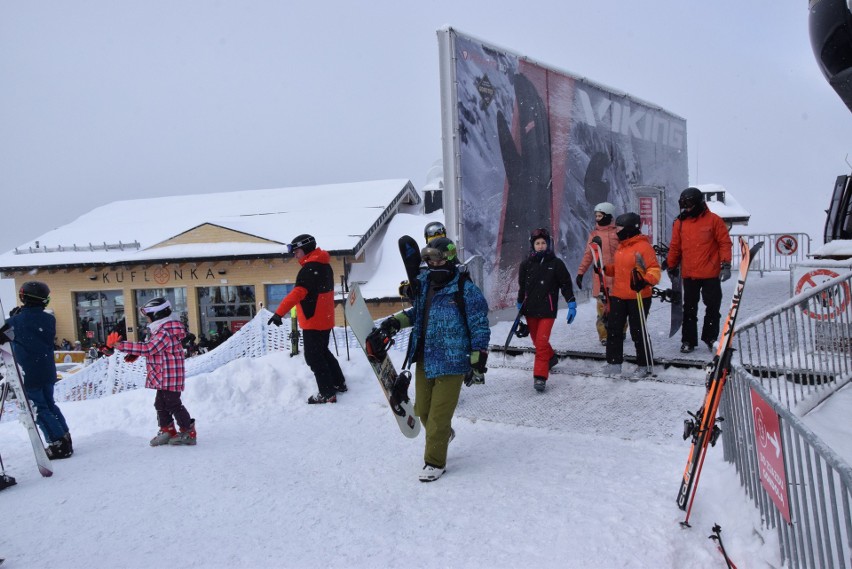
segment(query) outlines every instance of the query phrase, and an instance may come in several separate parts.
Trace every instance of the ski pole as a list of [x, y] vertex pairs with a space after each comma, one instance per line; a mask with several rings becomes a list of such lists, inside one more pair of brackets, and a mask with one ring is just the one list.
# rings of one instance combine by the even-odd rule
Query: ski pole
[[[347, 360], [348, 362], [350, 359], [349, 343], [348, 334], [348, 324], [346, 316], [346, 312], [344, 308], [344, 334], [346, 346]], [[341, 291], [342, 299], [344, 306], [347, 301], [347, 296], [345, 288], [345, 276], [341, 274]]]
[[646, 369], [649, 374], [653, 373], [654, 358], [653, 354], [653, 350], [647, 328], [647, 322], [645, 316], [644, 303], [640, 292], [637, 292], [637, 304], [639, 312], [640, 325], [642, 330], [643, 346], [644, 344], [646, 359]]
[[723, 545], [721, 535], [721, 528], [719, 524], [715, 524], [712, 529], [713, 534], [707, 537], [716, 542], [717, 546], [725, 561], [728, 569], [737, 569], [734, 564], [728, 556]]

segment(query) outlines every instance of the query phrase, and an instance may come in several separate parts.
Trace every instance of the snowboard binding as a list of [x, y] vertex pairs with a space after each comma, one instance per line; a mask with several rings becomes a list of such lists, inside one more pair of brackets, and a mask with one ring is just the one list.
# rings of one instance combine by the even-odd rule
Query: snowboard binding
[[411, 374], [407, 369], [398, 374], [393, 383], [390, 392], [389, 402], [394, 413], [400, 416], [405, 416], [405, 411], [401, 408], [401, 403], [406, 403], [410, 401], [408, 393], [408, 389], [412, 378]]
[[385, 330], [381, 328], [374, 328], [366, 339], [366, 349], [368, 358], [371, 362], [382, 363], [387, 356], [387, 352], [395, 342], [389, 333]]

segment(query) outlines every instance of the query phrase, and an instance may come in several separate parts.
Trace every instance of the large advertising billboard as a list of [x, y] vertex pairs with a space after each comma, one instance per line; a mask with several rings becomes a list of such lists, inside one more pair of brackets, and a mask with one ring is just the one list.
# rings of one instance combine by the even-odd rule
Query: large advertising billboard
[[[642, 210], [643, 218], [661, 221], [654, 231], [655, 242], [667, 241], [677, 209], [677, 196], [688, 184], [685, 120], [650, 103], [534, 61], [447, 28], [438, 31], [441, 65], [445, 208], [448, 231], [457, 240], [463, 260], [479, 254], [485, 261], [483, 288], [492, 310], [515, 305], [518, 267], [529, 252], [529, 231], [543, 226], [551, 231], [556, 252], [574, 276], [593, 225], [593, 207], [600, 202], [614, 203], [616, 215], [654, 205], [656, 212]], [[651, 189], [657, 190], [658, 199], [639, 201]]]

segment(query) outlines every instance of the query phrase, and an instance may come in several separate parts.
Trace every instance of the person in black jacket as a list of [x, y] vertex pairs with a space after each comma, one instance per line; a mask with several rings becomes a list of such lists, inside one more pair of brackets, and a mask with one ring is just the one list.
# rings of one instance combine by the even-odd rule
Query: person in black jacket
[[517, 299], [517, 308], [526, 319], [535, 349], [534, 378], [534, 387], [537, 392], [544, 392], [549, 371], [559, 361], [550, 344], [549, 339], [558, 309], [558, 298], [560, 290], [568, 305], [567, 323], [571, 325], [576, 315], [576, 306], [571, 277], [563, 261], [556, 256], [552, 249], [552, 241], [548, 229], [540, 228], [532, 231], [530, 238], [531, 251], [528, 258], [521, 263], [519, 273], [519, 289]]
[[329, 253], [318, 247], [315, 238], [308, 234], [300, 234], [288, 246], [288, 251], [293, 254], [301, 266], [296, 278], [295, 287], [281, 302], [267, 323], [281, 326], [285, 315], [295, 306], [297, 310], [298, 323], [302, 330], [305, 361], [314, 373], [319, 393], [308, 398], [308, 404], [337, 403], [337, 394], [348, 390], [343, 373], [337, 360], [328, 348], [331, 331], [335, 323], [334, 280]]
[[72, 441], [66, 420], [54, 400], [54, 385], [57, 379], [54, 355], [54, 340], [56, 329], [55, 316], [44, 310], [49, 302], [49, 288], [44, 282], [28, 281], [22, 285], [19, 291], [19, 298], [23, 305], [20, 309], [16, 309], [0, 331], [0, 343], [11, 341], [16, 360], [23, 371], [24, 388], [36, 411], [36, 421], [43, 433], [48, 446], [45, 451], [50, 459], [69, 458], [73, 453]]

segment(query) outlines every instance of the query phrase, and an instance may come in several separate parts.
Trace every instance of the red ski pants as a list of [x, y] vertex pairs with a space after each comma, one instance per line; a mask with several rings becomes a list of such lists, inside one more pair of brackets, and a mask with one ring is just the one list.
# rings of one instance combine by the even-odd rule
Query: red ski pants
[[527, 321], [530, 331], [530, 336], [535, 348], [535, 355], [533, 375], [547, 379], [549, 375], [549, 360], [555, 355], [549, 340], [555, 320], [554, 318], [535, 318], [527, 317]]

